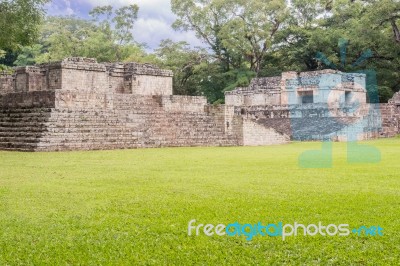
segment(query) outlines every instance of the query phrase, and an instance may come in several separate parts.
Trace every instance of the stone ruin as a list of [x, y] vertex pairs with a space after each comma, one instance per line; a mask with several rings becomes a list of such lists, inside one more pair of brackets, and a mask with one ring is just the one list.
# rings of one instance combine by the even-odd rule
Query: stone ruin
[[[173, 95], [172, 72], [147, 64], [128, 63], [100, 64], [95, 59], [79, 58], [69, 58], [60, 62], [16, 68], [12, 75], [0, 74], [0, 150], [38, 151], [91, 150], [160, 147], [267, 145], [284, 143], [294, 140], [324, 140], [345, 141], [394, 136], [399, 133], [400, 95], [396, 95], [387, 105], [366, 104], [365, 76], [361, 74], [351, 74], [330, 70], [300, 73], [286, 72], [279, 77], [253, 79], [248, 88], [239, 88], [226, 93], [226, 104], [216, 106], [207, 104], [206, 98], [201, 96], [183, 96]], [[359, 106], [354, 108], [354, 98]]]
[[373, 92], [367, 92], [366, 79], [366, 74], [358, 73], [345, 73], [330, 69], [326, 70], [297, 73], [298, 72], [285, 72], [279, 77], [256, 78], [252, 80], [249, 87], [236, 89], [225, 93], [226, 108], [232, 107], [230, 113], [234, 116], [243, 116], [243, 145], [263, 145], [268, 143], [264, 129], [272, 129], [287, 140], [310, 141], [317, 140], [340, 141], [354, 141], [372, 139], [382, 137], [393, 137], [399, 133], [400, 109], [400, 104], [397, 100], [398, 94], [388, 104], [368, 103], [368, 98], [373, 98]]

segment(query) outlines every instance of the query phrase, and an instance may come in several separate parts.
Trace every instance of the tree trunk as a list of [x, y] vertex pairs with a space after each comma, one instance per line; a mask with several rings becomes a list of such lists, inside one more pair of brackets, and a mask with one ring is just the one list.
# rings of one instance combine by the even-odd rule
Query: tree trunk
[[391, 25], [393, 30], [394, 38], [397, 43], [400, 43], [400, 32], [396, 24], [396, 22], [394, 18], [392, 18], [391, 21]]

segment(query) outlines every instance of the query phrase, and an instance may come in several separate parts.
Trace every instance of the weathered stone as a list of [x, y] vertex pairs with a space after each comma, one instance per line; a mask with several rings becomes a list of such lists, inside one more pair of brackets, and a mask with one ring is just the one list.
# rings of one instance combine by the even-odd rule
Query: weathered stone
[[318, 140], [351, 141], [362, 140], [380, 137], [391, 137], [399, 133], [399, 109], [395, 103], [400, 107], [400, 98], [397, 94], [389, 104], [367, 104], [365, 75], [358, 73], [344, 73], [334, 70], [317, 71], [300, 73], [294, 72], [285, 72], [279, 77], [253, 79], [249, 87], [236, 89], [225, 93], [226, 99], [226, 117], [227, 123], [236, 116], [242, 116], [245, 120], [243, 141], [245, 145], [256, 145], [278, 143], [282, 141], [278, 136], [274, 137], [268, 130], [263, 133], [262, 128], [272, 129], [283, 137], [298, 140]]
[[[301, 73], [287, 72], [278, 77], [253, 79], [248, 88], [239, 88], [226, 94], [226, 105], [208, 105], [205, 96], [172, 96], [172, 72], [146, 64], [129, 63], [99, 64], [95, 59], [79, 58], [69, 58], [59, 62], [35, 66], [16, 68], [14, 75], [0, 74], [0, 150], [39, 151], [86, 150], [161, 147], [261, 145], [280, 144], [292, 140], [310, 140], [327, 139], [339, 141], [348, 141], [348, 136], [359, 134], [356, 139], [364, 139], [393, 136], [399, 133], [400, 109], [400, 98], [397, 93], [388, 105], [372, 105], [364, 102], [355, 110], [346, 100], [347, 93], [365, 101], [365, 76], [358, 74], [347, 74], [331, 70]], [[303, 99], [310, 100], [309, 92], [313, 92], [312, 103], [304, 103]]]

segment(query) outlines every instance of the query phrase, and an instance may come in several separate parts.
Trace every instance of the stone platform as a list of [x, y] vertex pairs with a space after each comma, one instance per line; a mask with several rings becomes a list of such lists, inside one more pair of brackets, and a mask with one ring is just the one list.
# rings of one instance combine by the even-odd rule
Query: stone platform
[[[195, 146], [220, 146], [269, 145], [286, 143], [292, 140], [318, 140], [349, 141], [396, 136], [399, 132], [400, 110], [400, 94], [396, 94], [389, 103], [381, 105], [366, 103], [365, 78], [362, 74], [343, 73], [331, 70], [300, 73], [288, 72], [279, 77], [254, 79], [248, 88], [239, 88], [226, 94], [226, 104], [217, 106], [207, 104], [206, 97], [172, 95], [172, 72], [147, 64], [128, 63], [100, 64], [93, 59], [81, 58], [70, 58], [62, 61], [49, 64], [16, 68], [14, 74], [0, 74], [0, 150], [33, 151], [61, 151]], [[357, 98], [359, 104], [356, 111], [352, 111], [351, 97]]]

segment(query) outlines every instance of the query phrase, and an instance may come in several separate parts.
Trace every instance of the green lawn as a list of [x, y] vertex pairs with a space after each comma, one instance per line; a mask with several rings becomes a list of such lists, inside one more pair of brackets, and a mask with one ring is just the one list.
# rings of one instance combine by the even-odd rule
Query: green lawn
[[[320, 148], [320, 143], [295, 143], [281, 146], [217, 148], [178, 148], [58, 153], [32, 153], [0, 152], [0, 264], [69, 265], [121, 265], [144, 264], [149, 265], [216, 264], [288, 264], [377, 265], [399, 264], [400, 257], [400, 138], [366, 142], [382, 150], [382, 161], [378, 164], [346, 164], [346, 143], [334, 143], [334, 167], [329, 169], [300, 169], [296, 160], [303, 151]], [[300, 223], [349, 224], [354, 227], [379, 225], [384, 228], [384, 237], [354, 236], [345, 237], [302, 236], [290, 237], [285, 241], [278, 237], [256, 237], [250, 242], [243, 236], [187, 236], [188, 221], [196, 219], [198, 223], [227, 224], [235, 222], [246, 223], [269, 222]]]

